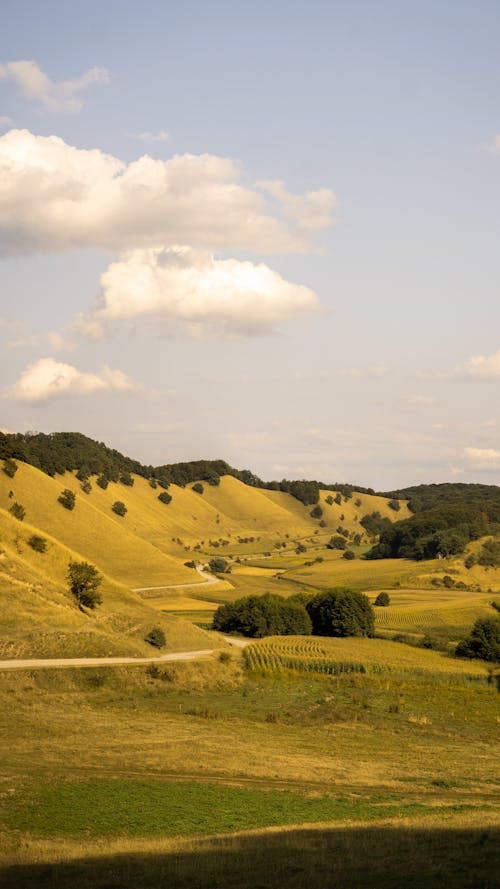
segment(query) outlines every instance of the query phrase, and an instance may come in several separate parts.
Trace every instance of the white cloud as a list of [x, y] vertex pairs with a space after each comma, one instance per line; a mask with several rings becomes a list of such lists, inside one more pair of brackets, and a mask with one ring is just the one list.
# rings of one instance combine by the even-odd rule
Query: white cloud
[[4, 127], [9, 125], [13, 122], [12, 121], [10, 117], [4, 115], [0, 115], [0, 126]]
[[42, 345], [47, 344], [52, 348], [58, 351], [74, 351], [76, 345], [57, 331], [50, 331], [46, 333], [34, 334], [23, 337], [11, 343], [11, 348], [37, 348]]
[[305, 217], [293, 226], [271, 215], [262, 194], [239, 184], [240, 170], [233, 160], [211, 155], [176, 155], [167, 160], [154, 159], [147, 154], [128, 164], [97, 149], [83, 150], [69, 145], [57, 136], [41, 137], [24, 130], [11, 130], [0, 138], [0, 249], [5, 254], [93, 247], [116, 250], [161, 244], [184, 243], [215, 250], [237, 248], [270, 252], [303, 251], [310, 248], [303, 230], [330, 222], [325, 211], [315, 215], [307, 209], [309, 198], [305, 195]]
[[81, 372], [74, 366], [57, 361], [51, 358], [43, 358], [27, 366], [14, 386], [4, 394], [8, 399], [29, 402], [44, 402], [64, 395], [88, 395], [98, 392], [113, 390], [123, 392], [132, 391], [138, 387], [122, 372], [105, 366], [99, 374]]
[[500, 379], [500, 349], [495, 353], [488, 356], [474, 356], [462, 367], [457, 369], [456, 374], [463, 375], [473, 378], [480, 379]]
[[13, 80], [21, 93], [27, 100], [37, 102], [43, 108], [50, 111], [79, 111], [82, 107], [83, 103], [79, 96], [82, 91], [93, 84], [109, 84], [109, 73], [105, 68], [94, 67], [87, 70], [79, 78], [57, 82], [52, 81], [33, 60], [18, 60], [0, 64], [0, 79], [6, 79]]
[[485, 448], [467, 447], [465, 450], [465, 456], [470, 466], [477, 470], [495, 470], [500, 469], [500, 450], [491, 448]]
[[140, 141], [151, 143], [157, 142], [162, 143], [167, 142], [169, 138], [169, 134], [164, 131], [153, 132], [149, 131], [145, 131], [134, 135], [134, 137]]
[[282, 181], [277, 180], [261, 181], [256, 184], [283, 206], [285, 216], [298, 222], [301, 228], [306, 231], [312, 231], [321, 229], [331, 224], [332, 219], [331, 215], [336, 203], [336, 198], [332, 191], [325, 189], [310, 191], [302, 195], [293, 195], [286, 190]]
[[216, 335], [254, 335], [271, 331], [280, 323], [316, 309], [317, 295], [306, 287], [289, 283], [266, 265], [231, 259], [218, 261], [210, 252], [185, 247], [157, 248], [130, 250], [118, 261], [111, 264], [101, 278], [101, 302], [92, 312], [77, 319], [77, 329], [91, 339], [102, 338], [109, 324], [115, 322], [132, 322], [140, 318], [147, 318], [177, 326], [193, 336]]

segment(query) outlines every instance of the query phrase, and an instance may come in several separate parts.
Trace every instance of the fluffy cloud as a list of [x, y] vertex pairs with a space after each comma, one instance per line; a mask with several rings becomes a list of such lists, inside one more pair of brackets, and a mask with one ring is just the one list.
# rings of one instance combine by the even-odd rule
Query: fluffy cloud
[[296, 317], [314, 309], [317, 304], [317, 296], [306, 287], [289, 283], [266, 265], [231, 259], [218, 261], [210, 252], [184, 247], [139, 249], [127, 252], [119, 261], [111, 264], [101, 278], [101, 303], [88, 315], [79, 317], [77, 327], [90, 338], [99, 339], [111, 322], [130, 322], [139, 318], [162, 319], [193, 335], [253, 335], [273, 330], [278, 323]]
[[23, 337], [9, 344], [11, 348], [37, 348], [47, 343], [53, 349], [59, 351], [74, 351], [76, 345], [60, 333], [56, 331], [50, 331], [46, 333], [34, 334]]
[[231, 159], [210, 155], [178, 155], [166, 160], [157, 160], [145, 155], [127, 165], [117, 158], [97, 150], [82, 150], [69, 145], [57, 136], [41, 137], [24, 130], [11, 130], [0, 138], [0, 251], [7, 254], [35, 251], [93, 247], [120, 250], [134, 247], [183, 243], [215, 250], [239, 248], [268, 252], [305, 250], [309, 247], [304, 231], [328, 224], [327, 204], [334, 199], [325, 189], [321, 198], [297, 197], [296, 216], [303, 207], [303, 216], [293, 226], [270, 214], [263, 194], [239, 184], [240, 169]]
[[483, 470], [496, 470], [500, 468], [500, 450], [489, 448], [466, 447], [465, 450], [465, 456], [470, 466], [478, 471]]
[[331, 215], [336, 203], [335, 195], [328, 189], [322, 189], [308, 192], [304, 195], [293, 195], [286, 190], [282, 181], [278, 180], [262, 181], [257, 183], [259, 187], [273, 197], [283, 208], [285, 216], [297, 222], [301, 229], [305, 231], [313, 231], [322, 229], [331, 224], [332, 219]]
[[34, 403], [47, 401], [64, 395], [88, 395], [98, 392], [113, 390], [122, 392], [131, 391], [138, 388], [123, 372], [106, 367], [98, 374], [81, 372], [74, 366], [57, 361], [51, 358], [45, 358], [27, 366], [16, 383], [5, 395], [10, 399]]
[[500, 350], [489, 356], [473, 356], [463, 367], [458, 369], [459, 374], [478, 379], [500, 379]]
[[21, 93], [27, 100], [38, 102], [41, 107], [50, 111], [79, 111], [83, 104], [78, 95], [90, 85], [109, 83], [109, 74], [106, 69], [97, 67], [89, 69], [77, 79], [54, 82], [46, 75], [33, 60], [19, 60], [0, 64], [0, 79], [8, 79], [13, 80]]

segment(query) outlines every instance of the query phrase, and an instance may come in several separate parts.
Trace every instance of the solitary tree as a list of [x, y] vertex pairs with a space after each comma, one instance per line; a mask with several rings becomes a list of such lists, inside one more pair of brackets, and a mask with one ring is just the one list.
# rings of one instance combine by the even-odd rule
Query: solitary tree
[[69, 489], [64, 489], [61, 493], [58, 498], [58, 502], [70, 511], [74, 509], [76, 500], [76, 496], [74, 492]]
[[111, 508], [114, 513], [122, 517], [127, 513], [127, 508], [125, 504], [121, 501], [115, 501]]
[[390, 597], [388, 593], [382, 590], [377, 596], [374, 603], [375, 606], [387, 607], [390, 603]]
[[83, 610], [83, 606], [90, 609], [94, 609], [98, 605], [102, 603], [102, 597], [98, 591], [98, 589], [102, 582], [102, 576], [92, 564], [85, 562], [69, 562], [67, 577], [70, 590], [74, 596], [80, 609]]

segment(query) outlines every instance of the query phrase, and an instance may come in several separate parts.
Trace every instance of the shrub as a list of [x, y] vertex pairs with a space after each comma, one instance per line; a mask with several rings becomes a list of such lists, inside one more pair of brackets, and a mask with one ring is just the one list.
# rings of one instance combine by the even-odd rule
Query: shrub
[[220, 484], [220, 477], [217, 475], [212, 475], [206, 478], [207, 481], [210, 486], [219, 486]]
[[128, 510], [125, 504], [121, 501], [115, 501], [111, 508], [114, 513], [121, 517], [125, 516]]
[[195, 569], [196, 567], [196, 562], [193, 560], [189, 560], [184, 563], [185, 567], [192, 568], [190, 569]]
[[355, 559], [355, 553], [351, 550], [345, 550], [342, 555], [342, 559], [343, 558], [347, 560], [351, 560]]
[[121, 474], [119, 478], [119, 482], [124, 485], [127, 486], [133, 486], [134, 484], [134, 480], [130, 473], [125, 472], [121, 473]]
[[474, 565], [476, 563], [476, 559], [474, 555], [472, 553], [467, 556], [467, 557], [464, 562], [464, 565], [466, 569], [471, 569]]
[[400, 511], [401, 507], [399, 501], [395, 499], [391, 499], [388, 503], [388, 507], [395, 511]]
[[331, 549], [346, 550], [346, 541], [344, 537], [340, 536], [333, 536], [327, 544], [326, 543], [327, 548]]
[[61, 493], [57, 499], [60, 504], [64, 507], [70, 511], [74, 509], [76, 501], [76, 496], [72, 490], [68, 489], [64, 489]]
[[154, 478], [150, 478], [149, 481], [149, 485], [152, 489], [156, 489], [157, 487], [157, 480]]
[[5, 458], [3, 466], [3, 471], [9, 478], [13, 478], [16, 473], [18, 469], [18, 465], [14, 460], [10, 458]]
[[213, 617], [213, 629], [225, 632], [237, 632], [249, 637], [258, 638], [269, 635], [309, 635], [311, 631], [311, 621], [303, 605], [266, 592], [263, 596], [248, 596], [219, 607]]
[[168, 504], [170, 503], [172, 499], [172, 495], [171, 495], [166, 491], [161, 491], [163, 492], [158, 495], [158, 499], [161, 503]]
[[483, 545], [478, 558], [478, 564], [488, 567], [498, 567], [500, 564], [500, 539], [491, 539], [486, 541]]
[[37, 535], [33, 535], [26, 540], [28, 544], [34, 551], [42, 553], [46, 552], [47, 548], [47, 541], [44, 537]]
[[230, 573], [231, 567], [228, 562], [224, 559], [220, 557], [213, 557], [209, 562], [208, 566], [210, 571], [217, 574]]
[[67, 577], [69, 584], [70, 591], [74, 596], [80, 608], [86, 607], [93, 610], [97, 605], [102, 603], [102, 598], [99, 592], [97, 591], [102, 581], [102, 577], [96, 568], [91, 564], [84, 561], [82, 562], [69, 562]]
[[368, 599], [364, 594], [345, 588], [335, 588], [321, 593], [313, 597], [307, 605], [307, 610], [312, 622], [314, 634], [326, 636], [374, 636], [374, 613]]
[[303, 544], [302, 543], [298, 543], [295, 549], [295, 551], [298, 555], [307, 551], [307, 547]]
[[20, 521], [24, 520], [26, 513], [24, 506], [15, 501], [9, 509], [9, 511], [13, 516], [15, 518]]
[[386, 592], [380, 592], [377, 596], [374, 603], [375, 606], [386, 607], [390, 604], [390, 595]]
[[103, 475], [101, 475], [97, 478], [96, 483], [101, 489], [106, 490], [108, 486], [109, 482], [109, 480]]
[[334, 501], [334, 499], [332, 495], [328, 495], [325, 499], [325, 502], [329, 505], [333, 505]]
[[479, 658], [489, 662], [500, 663], [500, 618], [479, 618], [474, 624], [470, 634], [467, 638], [460, 641], [456, 648], [455, 653], [457, 657]]
[[166, 638], [163, 630], [161, 627], [155, 626], [146, 634], [144, 641], [150, 645], [159, 649], [164, 647], [166, 644]]
[[204, 491], [203, 485], [202, 485], [199, 481], [192, 486], [192, 490], [197, 493], [201, 495]]
[[92, 487], [91, 483], [87, 480], [81, 484], [81, 489], [84, 493], [89, 494], [91, 493]]
[[323, 510], [321, 506], [318, 504], [311, 510], [310, 515], [313, 519], [318, 519], [322, 518], [323, 514]]

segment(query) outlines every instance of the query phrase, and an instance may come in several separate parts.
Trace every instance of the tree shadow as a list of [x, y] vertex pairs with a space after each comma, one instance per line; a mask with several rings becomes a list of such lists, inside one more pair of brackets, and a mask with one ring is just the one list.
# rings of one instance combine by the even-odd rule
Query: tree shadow
[[69, 862], [12, 866], [0, 870], [0, 885], [5, 889], [161, 889], [321, 889], [454, 889], [498, 889], [500, 866], [500, 829], [489, 827], [482, 829], [422, 829], [388, 826], [387, 827], [313, 828], [195, 840], [193, 851], [147, 853], [137, 852], [89, 857]]

